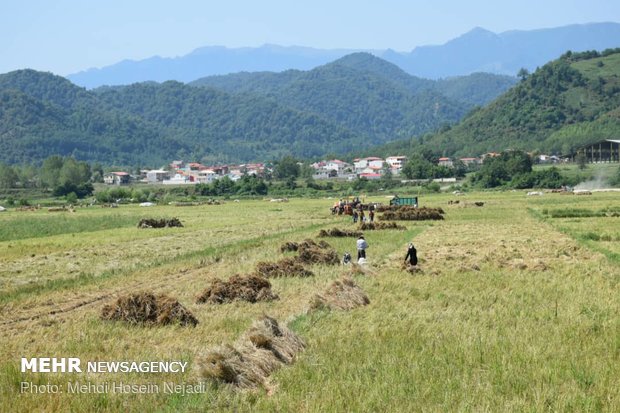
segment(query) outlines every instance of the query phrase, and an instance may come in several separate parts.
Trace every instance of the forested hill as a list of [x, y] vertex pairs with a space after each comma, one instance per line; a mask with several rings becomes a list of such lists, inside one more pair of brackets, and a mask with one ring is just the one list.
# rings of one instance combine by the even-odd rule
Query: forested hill
[[91, 91], [77, 86], [62, 77], [31, 70], [22, 70], [0, 75], [0, 161], [12, 163], [36, 162], [53, 154], [72, 155], [79, 159], [119, 165], [161, 165], [173, 158], [193, 159], [208, 162], [230, 162], [271, 160], [289, 154], [303, 158], [317, 157], [332, 153], [345, 153], [425, 133], [456, 122], [468, 111], [471, 105], [447, 97], [438, 91], [436, 82], [412, 77], [393, 65], [367, 54], [355, 54], [306, 72], [290, 71], [279, 73], [240, 74], [222, 78], [218, 88], [191, 86], [172, 81], [161, 83], [150, 82], [118, 87], [106, 87]]
[[306, 72], [300, 71], [289, 71], [278, 74], [274, 73], [240, 74], [202, 79], [190, 84], [194, 86], [208, 86], [234, 93], [248, 93], [273, 99], [282, 104], [300, 111], [315, 114], [320, 117], [342, 125], [359, 135], [369, 137], [371, 145], [416, 135], [436, 129], [439, 125], [455, 123], [466, 113], [469, 106], [449, 99], [438, 93], [430, 90], [412, 91], [411, 84], [416, 80], [393, 65], [367, 54], [361, 54], [379, 62], [389, 68], [401, 73], [410, 82], [398, 81], [357, 64], [345, 64], [352, 59], [357, 60], [358, 53]]
[[225, 162], [272, 159], [290, 153], [302, 157], [318, 156], [328, 151], [337, 152], [348, 151], [367, 145], [368, 139], [352, 133], [340, 125], [281, 105], [272, 100], [255, 96], [234, 96], [218, 91], [190, 87], [177, 82], [138, 84], [118, 89], [112, 88], [100, 93], [89, 92], [72, 84], [65, 79], [51, 74], [27, 70], [0, 75], [0, 162], [16, 163], [37, 162], [53, 154], [72, 155], [81, 160], [97, 161], [110, 165], [162, 165], [174, 158], [192, 159], [216, 162]]
[[530, 151], [537, 150], [565, 155], [578, 146], [603, 139], [620, 137], [620, 49], [610, 49], [603, 52], [566, 53], [562, 57], [547, 64], [526, 77], [516, 86], [487, 106], [472, 113], [458, 124], [439, 133], [424, 137], [421, 141], [417, 139], [391, 143], [375, 152], [395, 151], [410, 152], [423, 146], [443, 155], [470, 156], [492, 151], [500, 151], [510, 148]]
[[167, 136], [175, 136], [191, 148], [191, 153], [171, 154], [161, 153], [162, 157], [190, 158], [207, 162], [231, 162], [275, 159], [287, 154], [303, 157], [319, 156], [329, 152], [339, 152], [348, 151], [360, 146], [368, 147], [367, 138], [353, 133], [341, 125], [322, 118], [314, 114], [300, 111], [280, 104], [275, 100], [253, 95], [233, 95], [216, 90], [191, 87], [178, 82], [171, 81], [160, 84], [137, 84], [118, 89], [113, 89], [97, 94], [105, 108], [126, 112], [158, 125]]
[[[381, 83], [389, 89], [395, 89], [413, 96], [418, 95], [432, 104], [433, 99], [450, 107], [468, 109], [474, 106], [482, 106], [500, 95], [516, 83], [516, 78], [508, 76], [481, 73], [444, 79], [436, 81], [409, 75], [397, 66], [368, 53], [354, 53], [339, 59], [331, 63], [309, 71], [290, 70], [278, 73], [272, 72], [258, 72], [252, 73], [244, 72], [227, 75], [204, 77], [189, 84], [196, 86], [208, 86], [233, 93], [254, 93], [292, 101], [298, 105], [298, 101], [290, 96], [296, 92], [297, 85], [317, 82], [317, 87], [326, 86], [331, 81], [339, 81], [344, 74], [352, 73], [356, 75], [345, 80], [347, 84], [363, 81], [365, 77]], [[329, 94], [330, 91], [319, 90], [309, 97], [313, 99], [320, 94]], [[372, 90], [369, 84], [364, 84], [363, 88]]]

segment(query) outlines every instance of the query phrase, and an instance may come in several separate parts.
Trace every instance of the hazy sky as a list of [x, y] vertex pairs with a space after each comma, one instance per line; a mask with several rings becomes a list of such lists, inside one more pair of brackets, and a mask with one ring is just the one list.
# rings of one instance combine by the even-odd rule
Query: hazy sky
[[620, 22], [620, 0], [453, 0], [318, 0], [306, 1], [284, 0], [201, 0], [0, 0], [0, 73], [27, 67], [65, 75], [89, 68], [110, 65], [124, 59], [138, 60], [156, 55], [170, 57], [183, 55], [201, 46], [220, 45], [231, 47], [258, 46], [267, 43], [325, 48], [349, 48], [410, 50], [420, 45], [441, 44], [478, 26], [497, 32], [516, 29], [525, 30], [592, 22]]

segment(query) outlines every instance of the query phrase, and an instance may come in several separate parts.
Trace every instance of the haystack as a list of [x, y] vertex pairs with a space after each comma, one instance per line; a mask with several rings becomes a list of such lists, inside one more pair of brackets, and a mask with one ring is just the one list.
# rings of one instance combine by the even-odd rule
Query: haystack
[[286, 243], [282, 244], [280, 248], [281, 252], [284, 252], [297, 251], [299, 247], [299, 244], [295, 242], [284, 242]]
[[269, 301], [278, 299], [278, 296], [272, 292], [270, 282], [266, 279], [262, 277], [254, 275], [250, 275], [246, 277], [236, 275], [231, 277], [228, 281], [224, 281], [217, 279], [198, 296], [197, 303], [206, 303], [217, 304], [228, 303], [237, 300], [247, 301], [253, 303], [260, 301]]
[[104, 320], [125, 321], [134, 324], [159, 325], [178, 324], [184, 326], [190, 325], [194, 326], [199, 322], [189, 310], [188, 310], [174, 298], [164, 295], [155, 296], [154, 294], [145, 292], [126, 295], [119, 297], [115, 303], [106, 305], [102, 308], [101, 317]]
[[197, 358], [196, 363], [197, 373], [200, 378], [208, 378], [231, 385], [237, 388], [255, 388], [260, 386], [268, 387], [267, 379], [270, 374], [284, 364], [289, 364], [293, 362], [297, 353], [305, 348], [303, 340], [286, 327], [281, 325], [273, 318], [265, 316], [260, 320], [256, 321], [234, 346], [229, 345], [219, 347], [209, 351], [203, 356]]
[[343, 230], [338, 228], [331, 228], [333, 229], [325, 230], [321, 230], [318, 235], [320, 237], [354, 237], [356, 238], [362, 235], [362, 232], [358, 231]]
[[290, 277], [305, 277], [314, 276], [314, 273], [304, 267], [300, 262], [293, 258], [285, 258], [276, 262], [259, 262], [256, 267], [255, 271], [257, 275], [267, 278]]
[[164, 218], [160, 219], [146, 218], [142, 218], [138, 224], [138, 228], [154, 228], [177, 227], [183, 227], [183, 225], [179, 219], [175, 218], [166, 219]]
[[305, 342], [286, 327], [280, 326], [276, 319], [264, 315], [262, 319], [254, 322], [250, 328], [244, 335], [252, 344], [258, 348], [267, 350], [273, 353], [280, 362], [287, 364], [292, 363], [297, 353], [305, 348]]
[[395, 210], [385, 211], [380, 218], [382, 220], [413, 220], [417, 221], [422, 220], [444, 220], [443, 214], [446, 213], [440, 208], [429, 208], [427, 207], [417, 208], [406, 206], [401, 206], [400, 208]]
[[320, 241], [318, 244], [313, 241], [308, 239], [299, 244], [298, 251], [298, 260], [305, 264], [321, 264], [336, 265], [340, 263], [340, 260], [337, 251], [324, 241]]
[[350, 278], [344, 278], [334, 281], [323, 294], [317, 294], [310, 300], [310, 310], [323, 308], [343, 310], [349, 310], [357, 307], [366, 305], [370, 303], [369, 298], [359, 286]]
[[402, 230], [406, 230], [406, 227], [399, 225], [394, 222], [385, 223], [383, 222], [364, 222], [360, 224], [359, 229], [364, 231], [371, 230], [382, 230], [391, 229]]

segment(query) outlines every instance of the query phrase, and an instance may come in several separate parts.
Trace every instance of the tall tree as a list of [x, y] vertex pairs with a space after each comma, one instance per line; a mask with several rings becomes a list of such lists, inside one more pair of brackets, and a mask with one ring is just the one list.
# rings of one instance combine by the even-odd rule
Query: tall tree
[[18, 179], [18, 176], [13, 167], [2, 163], [0, 163], [0, 188], [5, 189], [11, 188], [15, 187]]

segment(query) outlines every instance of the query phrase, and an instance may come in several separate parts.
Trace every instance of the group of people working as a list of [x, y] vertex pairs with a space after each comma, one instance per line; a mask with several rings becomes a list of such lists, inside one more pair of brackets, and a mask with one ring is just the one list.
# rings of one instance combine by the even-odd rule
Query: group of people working
[[[358, 263], [365, 263], [366, 257], [366, 249], [368, 248], [368, 244], [363, 235], [358, 238], [356, 243]], [[413, 243], [409, 243], [406, 255], [404, 261], [407, 262], [408, 260], [410, 266], [416, 266], [418, 261], [417, 256], [417, 251]], [[349, 253], [345, 253], [345, 256], [342, 262], [346, 264], [350, 261], [351, 257]]]

